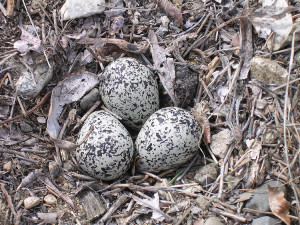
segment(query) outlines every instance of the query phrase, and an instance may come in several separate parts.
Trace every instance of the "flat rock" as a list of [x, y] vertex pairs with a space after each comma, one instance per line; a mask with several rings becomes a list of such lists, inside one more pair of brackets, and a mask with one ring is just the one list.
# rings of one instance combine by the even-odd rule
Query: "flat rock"
[[264, 216], [253, 220], [251, 225], [267, 225], [282, 224], [279, 222], [282, 222], [278, 219], [276, 219], [268, 216]]
[[228, 147], [228, 145], [230, 145], [232, 138], [231, 132], [229, 129], [225, 129], [216, 134], [212, 135], [211, 144], [210, 146], [213, 153], [215, 155], [221, 158], [224, 158], [226, 155]]
[[250, 66], [250, 70], [251, 78], [262, 82], [266, 84], [281, 84], [285, 82], [287, 74], [287, 71], [280, 65], [276, 62], [276, 61], [260, 57], [254, 57], [251, 59]]
[[224, 224], [220, 218], [216, 217], [212, 217], [208, 218], [205, 222], [204, 225], [224, 225]]
[[52, 78], [53, 74], [53, 66], [49, 67], [47, 63], [48, 62], [43, 62], [34, 66], [32, 73], [24, 66], [22, 64], [18, 64], [18, 66], [17, 66], [20, 76], [17, 82], [16, 83], [16, 87], [18, 91], [18, 94], [22, 95], [24, 97], [30, 98], [34, 98], [38, 96], [42, 89], [49, 83]]
[[202, 167], [197, 171], [196, 172], [196, 176], [195, 174], [194, 180], [199, 183], [199, 184], [204, 186], [205, 185], [209, 184], [215, 181], [218, 175], [218, 167], [215, 163], [211, 163]]
[[273, 187], [278, 187], [278, 191], [283, 191], [285, 195], [286, 193], [286, 189], [282, 182], [278, 181], [270, 181], [254, 189], [251, 193], [253, 193], [253, 197], [248, 201], [247, 202], [245, 206], [247, 208], [253, 209], [265, 212], [269, 212], [271, 211], [270, 209], [268, 193], [268, 186], [266, 185], [269, 185]]
[[65, 4], [62, 7], [60, 13], [61, 11], [61, 16], [62, 20], [68, 20], [77, 18], [86, 17], [93, 15], [98, 14], [104, 11], [105, 7], [99, 5], [105, 5], [105, 0], [83, 0], [85, 1], [79, 0], [66, 0]]

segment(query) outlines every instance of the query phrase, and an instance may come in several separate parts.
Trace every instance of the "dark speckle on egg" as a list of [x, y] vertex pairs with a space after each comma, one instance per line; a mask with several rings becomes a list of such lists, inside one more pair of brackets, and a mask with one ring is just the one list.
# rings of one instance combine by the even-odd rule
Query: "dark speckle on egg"
[[81, 168], [92, 176], [102, 180], [112, 180], [118, 178], [128, 170], [133, 157], [134, 152], [133, 143], [129, 133], [126, 129], [115, 117], [108, 113], [103, 111], [98, 111], [91, 114], [86, 120], [79, 133], [77, 143], [81, 142], [91, 129], [93, 126], [93, 130], [86, 140], [76, 149], [75, 156]]
[[117, 60], [108, 65], [104, 71], [103, 75], [104, 79], [101, 80], [99, 89], [102, 100], [108, 109], [122, 118], [123, 123], [133, 129], [138, 130], [140, 129], [149, 116], [159, 109], [159, 95], [157, 82], [152, 72], [145, 66], [133, 58], [124, 57]]
[[175, 107], [167, 107], [159, 110], [150, 116], [143, 126], [139, 133], [135, 143], [136, 147], [136, 154], [141, 160], [136, 168], [142, 171], [150, 170], [165, 170], [173, 168], [185, 163], [193, 157], [198, 150], [199, 143], [201, 135], [201, 130], [200, 125], [194, 116], [189, 111]]

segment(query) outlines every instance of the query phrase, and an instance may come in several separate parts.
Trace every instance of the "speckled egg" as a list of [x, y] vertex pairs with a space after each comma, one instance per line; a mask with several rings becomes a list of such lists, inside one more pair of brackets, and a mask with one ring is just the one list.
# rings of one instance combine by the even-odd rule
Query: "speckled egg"
[[160, 110], [151, 115], [142, 128], [139, 133], [135, 143], [136, 147], [137, 157], [141, 159], [136, 169], [143, 171], [150, 170], [165, 170], [174, 168], [190, 160], [198, 150], [198, 147], [201, 135], [201, 130], [200, 125], [194, 116], [190, 112], [180, 108], [174, 107], [167, 107]]
[[107, 108], [122, 118], [122, 122], [127, 126], [135, 130], [139, 130], [147, 119], [156, 111], [159, 109], [159, 99], [158, 84], [153, 74], [149, 69], [135, 59], [126, 57], [124, 58], [120, 58], [108, 65], [103, 73], [103, 77], [100, 82], [99, 90], [103, 101]]
[[79, 144], [86, 136], [89, 132], [93, 129], [86, 139], [75, 151], [75, 156], [81, 168], [92, 176], [102, 180], [112, 180], [118, 178], [128, 170], [134, 154], [134, 145], [129, 133], [123, 125], [112, 115], [104, 111], [96, 111], [89, 116], [82, 127], [79, 133], [77, 143]]

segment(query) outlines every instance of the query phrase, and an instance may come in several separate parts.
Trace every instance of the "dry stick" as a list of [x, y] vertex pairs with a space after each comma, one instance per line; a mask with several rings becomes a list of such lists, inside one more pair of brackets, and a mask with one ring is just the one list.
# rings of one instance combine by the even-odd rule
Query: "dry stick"
[[[292, 47], [290, 58], [289, 69], [286, 83], [287, 83], [285, 92], [284, 111], [283, 125], [284, 137], [284, 148], [285, 156], [287, 164], [288, 172], [290, 180], [293, 180], [293, 175], [291, 170], [288, 152], [287, 130], [287, 111], [288, 105], [290, 101], [288, 101], [289, 89], [290, 76], [292, 68], [293, 68], [294, 50], [295, 44], [295, 37], [296, 33], [300, 31], [298, 28], [297, 30], [293, 32]], [[299, 198], [297, 191], [296, 192], [297, 188], [295, 187], [295, 183], [291, 181], [291, 185], [296, 199], [296, 202], [298, 210], [300, 209], [300, 205]], [[300, 215], [298, 215], [298, 216], [300, 220]]]
[[8, 59], [18, 54], [18, 52], [15, 52], [6, 57], [2, 60], [0, 62], [0, 66], [5, 63]]
[[229, 148], [227, 153], [223, 161], [221, 166], [220, 181], [218, 194], [218, 198], [221, 199], [222, 197], [223, 192], [224, 178], [224, 174], [225, 166], [234, 149], [235, 143], [232, 143]]
[[[51, 92], [48, 92], [37, 105], [28, 111], [26, 111], [27, 116], [28, 115], [35, 111], [36, 110], [42, 105], [43, 105], [48, 98], [50, 96]], [[12, 118], [2, 121], [0, 121], [0, 125], [1, 125], [17, 120], [25, 116], [22, 114], [20, 115], [18, 115]]]
[[191, 208], [189, 208], [189, 209], [185, 211], [183, 215], [178, 222], [175, 223], [175, 225], [180, 225], [183, 221], [189, 214], [191, 212]]
[[[40, 40], [39, 36], [33, 21], [30, 14], [29, 14], [26, 4], [24, 0], [22, 0], [24, 7], [26, 11], [28, 17], [35, 31], [36, 35], [36, 37]], [[47, 56], [45, 51], [44, 48], [42, 50], [45, 57], [48, 65], [50, 69], [51, 68], [52, 68]]]
[[245, 16], [238, 16], [240, 17], [236, 17], [229, 20], [221, 24], [221, 25], [214, 29], [205, 36], [200, 38], [193, 43], [183, 55], [183, 57], [186, 57], [188, 53], [193, 49], [191, 48], [197, 47], [199, 46], [211, 36], [217, 31], [226, 26], [230, 23], [234, 22], [234, 21], [247, 17]]
[[7, 7], [6, 12], [8, 17], [12, 17], [14, 14], [14, 12], [15, 0], [7, 0]]
[[0, 3], [0, 9], [5, 17], [7, 16], [7, 12], [5, 8], [1, 2]]
[[216, 208], [211, 208], [211, 212], [212, 211], [216, 213], [224, 216], [229, 217], [233, 219], [244, 223], [247, 222], [246, 218], [245, 218], [241, 216], [237, 215], [227, 212], [220, 210]]
[[123, 195], [117, 199], [114, 203], [110, 208], [100, 220], [97, 224], [104, 223], [114, 212], [116, 210], [124, 203], [128, 200], [129, 196], [126, 194]]
[[15, 216], [17, 215], [11, 199], [11, 197], [7, 192], [5, 188], [3, 183], [0, 183], [1, 189], [4, 194], [6, 198], [6, 200], [14, 216]]

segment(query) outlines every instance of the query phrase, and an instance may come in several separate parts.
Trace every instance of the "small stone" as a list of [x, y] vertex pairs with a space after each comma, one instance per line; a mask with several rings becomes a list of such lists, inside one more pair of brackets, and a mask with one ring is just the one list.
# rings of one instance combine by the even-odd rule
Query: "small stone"
[[40, 198], [33, 196], [29, 197], [27, 197], [24, 201], [24, 206], [26, 209], [30, 209], [38, 205], [39, 205], [40, 201]]
[[79, 0], [66, 0], [65, 4], [62, 6], [61, 11], [61, 16], [62, 20], [68, 20], [77, 18], [86, 17], [96, 14], [98, 14], [105, 10], [105, 7], [104, 7], [100, 5], [105, 5], [105, 0], [83, 0], [85, 1]]
[[196, 201], [199, 207], [203, 210], [209, 209], [208, 208], [210, 204], [210, 201], [209, 201], [206, 199], [201, 195], [196, 199]]
[[217, 217], [212, 217], [208, 218], [205, 222], [204, 225], [223, 225], [225, 224], [221, 222], [223, 221], [219, 218]]
[[224, 158], [226, 155], [228, 148], [228, 147], [231, 143], [232, 139], [231, 131], [229, 129], [225, 129], [216, 134], [212, 135], [211, 144], [210, 146], [213, 153], [215, 155], [221, 158]]
[[38, 123], [43, 124], [47, 123], [46, 122], [46, 118], [44, 117], [37, 117], [37, 119]]
[[60, 168], [58, 164], [59, 163], [57, 163], [54, 161], [50, 161], [48, 165], [49, 171], [51, 178], [56, 179], [60, 172]]
[[254, 189], [252, 193], [253, 193], [253, 197], [248, 201], [246, 203], [245, 207], [248, 208], [258, 210], [264, 212], [268, 212], [272, 211], [270, 209], [268, 193], [268, 185], [270, 185], [272, 187], [278, 187], [278, 191], [282, 191], [285, 195], [286, 193], [286, 188], [281, 181], [272, 181], [264, 184], [259, 187]]
[[276, 219], [268, 216], [264, 216], [253, 220], [251, 225], [268, 225], [281, 224], [279, 219]]
[[57, 202], [57, 200], [55, 196], [51, 194], [49, 194], [45, 196], [44, 199], [45, 203], [52, 205], [56, 204]]
[[84, 96], [80, 102], [80, 108], [85, 111], [86, 111], [91, 107], [99, 100], [100, 100], [100, 96], [99, 92], [97, 88], [92, 89], [86, 96]]
[[262, 82], [266, 84], [281, 84], [285, 82], [286, 82], [287, 71], [275, 61], [273, 60], [268, 59], [260, 57], [253, 57], [250, 63], [250, 66], [251, 78]]
[[3, 164], [3, 170], [6, 171], [11, 171], [12, 169], [12, 161], [9, 161]]
[[[24, 97], [33, 98], [37, 97], [42, 89], [49, 83], [52, 78], [53, 74], [53, 67], [52, 65], [50, 69], [47, 62], [43, 62], [38, 64], [33, 68], [32, 74], [22, 65], [17, 66], [20, 75], [21, 75], [16, 83], [16, 89], [18, 90], [18, 94], [22, 95]], [[34, 75], [34, 79], [33, 81], [33, 77]]]
[[213, 163], [211, 163], [202, 167], [197, 171], [195, 176], [194, 179], [197, 182], [201, 185], [203, 185], [203, 186], [211, 183], [215, 181], [218, 175], [217, 165]]
[[22, 132], [27, 133], [32, 132], [33, 128], [27, 123], [23, 121], [20, 123], [20, 127], [21, 131], [24, 131]]

